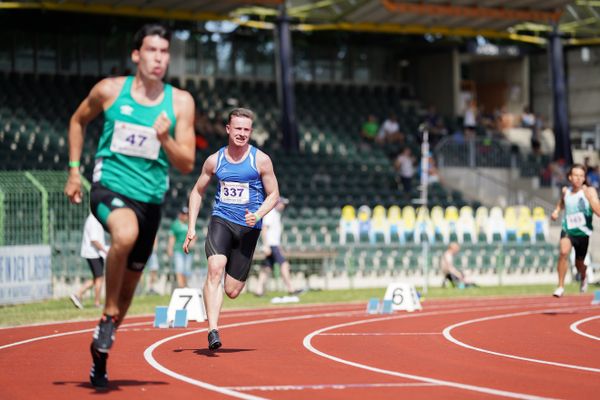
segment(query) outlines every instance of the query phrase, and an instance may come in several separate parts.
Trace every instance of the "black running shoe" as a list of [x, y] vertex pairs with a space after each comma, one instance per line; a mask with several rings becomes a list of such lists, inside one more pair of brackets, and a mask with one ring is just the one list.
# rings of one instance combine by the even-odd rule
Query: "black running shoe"
[[104, 315], [101, 319], [93, 334], [93, 345], [96, 350], [100, 352], [107, 353], [112, 346], [113, 342], [115, 338], [116, 324], [116, 320], [113, 316]]
[[93, 342], [90, 346], [90, 351], [92, 356], [93, 364], [90, 371], [90, 381], [93, 387], [97, 389], [106, 389], [108, 386], [108, 379], [106, 369], [106, 364], [108, 356], [108, 353], [96, 351]]
[[208, 348], [211, 350], [216, 350], [222, 346], [220, 339], [218, 330], [214, 329], [208, 333]]

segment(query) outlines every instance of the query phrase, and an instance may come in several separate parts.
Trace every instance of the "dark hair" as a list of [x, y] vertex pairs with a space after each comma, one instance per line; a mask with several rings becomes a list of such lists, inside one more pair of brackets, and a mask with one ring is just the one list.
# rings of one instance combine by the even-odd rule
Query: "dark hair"
[[171, 32], [164, 26], [160, 24], [156, 23], [150, 23], [143, 26], [134, 34], [133, 39], [133, 50], [140, 50], [144, 39], [147, 36], [152, 36], [157, 35], [162, 38], [170, 42], [171, 36]]
[[584, 173], [584, 176], [587, 172], [587, 170], [585, 166], [584, 165], [579, 163], [572, 164], [568, 171], [567, 176], [569, 176], [571, 175], [573, 170], [577, 168], [581, 169]]
[[228, 120], [228, 125], [231, 121], [232, 117], [243, 117], [248, 118], [254, 122], [255, 116], [254, 112], [249, 109], [245, 108], [235, 108], [229, 113]]

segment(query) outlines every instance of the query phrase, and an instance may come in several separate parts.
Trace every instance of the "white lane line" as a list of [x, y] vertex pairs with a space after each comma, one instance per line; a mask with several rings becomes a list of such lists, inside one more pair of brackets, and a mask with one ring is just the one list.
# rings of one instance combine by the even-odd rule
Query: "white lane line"
[[[225, 387], [221, 387], [180, 374], [165, 367], [156, 360], [153, 355], [153, 351], [161, 345], [170, 341], [176, 339], [193, 334], [207, 331], [207, 327], [198, 330], [168, 337], [156, 342], [147, 348], [144, 352], [144, 357], [149, 364], [154, 368], [168, 376], [202, 388], [237, 398], [255, 400], [264, 398], [249, 395]], [[236, 323], [221, 326], [220, 329], [268, 323], [307, 319], [340, 316], [350, 316], [354, 314], [349, 312], [345, 312], [334, 313], [312, 314], [306, 315], [282, 317]]]
[[[562, 363], [527, 357], [523, 357], [510, 354], [497, 352], [469, 345], [459, 340], [452, 336], [451, 331], [456, 328], [467, 325], [487, 321], [506, 318], [510, 318], [535, 314], [539, 314], [545, 312], [554, 311], [556, 310], [539, 310], [537, 311], [531, 311], [507, 314], [486, 317], [465, 321], [446, 327], [443, 331], [444, 337], [451, 342], [459, 346], [484, 353], [523, 361], [548, 365], [566, 368], [586, 371], [600, 373], [600, 369], [596, 368], [588, 367], [577, 365]], [[589, 309], [592, 307], [583, 307], [572, 310], [580, 310]]]
[[[144, 357], [151, 366], [168, 376], [205, 389], [214, 391], [234, 397], [246, 399], [245, 394], [234, 391], [205, 382], [188, 377], [171, 370], [162, 365], [154, 358], [153, 354], [154, 350], [163, 344], [175, 339], [201, 332], [206, 332], [207, 328], [203, 328], [196, 331], [186, 332], [166, 338], [156, 342], [147, 348], [144, 352]], [[496, 311], [500, 309], [507, 309], [522, 308], [522, 305], [517, 304], [515, 305], [505, 306], [501, 305], [478, 307], [470, 307], [465, 310], [456, 309], [448, 310], [442, 310], [431, 312], [422, 312], [418, 314], [406, 314], [362, 321], [361, 323], [365, 323], [389, 319], [412, 318], [430, 316], [453, 314], [464, 312], [485, 311]], [[364, 311], [349, 313], [345, 311], [336, 313], [327, 313], [299, 316], [298, 315], [260, 320], [241, 322], [221, 326], [221, 328], [229, 328], [259, 324], [316, 318], [342, 316], [364, 315]], [[421, 381], [433, 384], [447, 384], [442, 381], [422, 377]], [[540, 397], [518, 397], [526, 399], [544, 399]], [[534, 305], [540, 307], [547, 306], [547, 302]], [[562, 306], [573, 305], [569, 303], [562, 303]], [[405, 377], [412, 377], [412, 375], [406, 375]]]
[[[81, 330], [71, 331], [42, 336], [32, 338], [8, 344], [0, 346], [0, 350], [21, 345], [43, 340], [72, 335], [83, 333], [92, 332], [94, 331], [95, 327]], [[124, 328], [150, 324], [153, 322], [141, 322], [137, 323], [125, 324], [121, 326]]]
[[247, 386], [227, 387], [227, 389], [242, 391], [289, 391], [296, 390], [294, 391], [307, 390], [321, 390], [334, 389], [339, 390], [361, 388], [392, 388], [417, 387], [440, 386], [429, 383], [387, 383], [343, 384], [324, 384], [302, 385], [279, 385]]
[[441, 332], [403, 332], [389, 333], [385, 333], [371, 332], [373, 333], [365, 332], [359, 332], [355, 333], [349, 332], [351, 333], [323, 333], [319, 336], [411, 336], [434, 335], [441, 335]]
[[[315, 348], [311, 342], [313, 338], [327, 331], [356, 325], [388, 320], [394, 317], [381, 318], [368, 320], [363, 320], [326, 327], [311, 333], [304, 338], [303, 343], [304, 347], [315, 354], [339, 363], [374, 372], [388, 375], [400, 377], [433, 384], [440, 385], [487, 394], [520, 399], [533, 400], [550, 399], [544, 397], [514, 392], [455, 382], [399, 372], [375, 367], [343, 359], [326, 353]], [[412, 315], [426, 315], [424, 314], [414, 314]]]
[[574, 332], [582, 336], [583, 336], [596, 340], [600, 340], [600, 337], [592, 335], [582, 331], [579, 329], [579, 325], [590, 321], [596, 319], [600, 318], [600, 315], [596, 315], [598, 316], [594, 316], [577, 321], [570, 325], [570, 329]]

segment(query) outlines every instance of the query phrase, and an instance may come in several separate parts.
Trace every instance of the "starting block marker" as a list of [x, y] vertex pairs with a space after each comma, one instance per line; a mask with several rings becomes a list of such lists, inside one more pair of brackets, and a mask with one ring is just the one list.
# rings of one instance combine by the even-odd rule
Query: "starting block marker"
[[600, 305], [600, 290], [596, 290], [594, 293], [594, 297], [591, 303], [593, 305]]
[[383, 300], [381, 311], [382, 314], [389, 314], [393, 313], [393, 304], [392, 300]]
[[177, 310], [187, 310], [187, 320], [193, 320], [200, 322], [206, 320], [206, 314], [203, 301], [202, 300], [202, 295], [199, 290], [190, 288], [176, 288], [173, 293], [169, 304], [167, 316], [168, 321], [171, 322], [175, 320], [175, 315]]
[[173, 324], [173, 328], [187, 328], [188, 322], [187, 314], [187, 310], [185, 309], [179, 309], [181, 310], [176, 310], [174, 319]]
[[417, 310], [421, 310], [422, 308], [419, 297], [414, 285], [406, 283], [395, 282], [389, 284], [384, 297], [384, 301], [391, 301], [392, 305], [392, 310], [396, 311], [399, 310], [403, 310], [411, 312]]
[[169, 326], [167, 315], [168, 307], [164, 306], [156, 306], [155, 311], [155, 317], [153, 326], [156, 328], [168, 328]]
[[378, 314], [379, 312], [380, 303], [378, 298], [371, 298], [368, 303], [367, 308], [367, 314]]

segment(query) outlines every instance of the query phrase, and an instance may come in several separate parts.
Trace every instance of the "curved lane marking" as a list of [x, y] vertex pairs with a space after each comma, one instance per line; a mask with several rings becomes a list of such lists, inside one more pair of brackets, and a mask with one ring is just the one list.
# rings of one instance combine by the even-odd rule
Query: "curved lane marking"
[[[245, 399], [260, 399], [257, 397], [247, 397], [247, 395], [224, 387], [220, 387], [201, 380], [194, 379], [169, 369], [158, 362], [153, 355], [154, 350], [163, 344], [175, 339], [201, 332], [206, 332], [208, 328], [203, 328], [194, 331], [186, 332], [168, 337], [158, 341], [147, 348], [144, 352], [144, 357], [149, 364], [154, 368], [168, 376], [205, 389], [214, 391], [234, 397]], [[364, 310], [350, 313], [345, 311], [334, 313], [329, 313], [298, 315], [235, 323], [221, 326], [221, 328], [232, 328], [236, 327], [304, 319], [340, 316], [364, 315]], [[424, 316], [453, 314], [462, 312], [479, 311], [485, 311], [503, 309], [508, 309], [522, 306], [518, 305], [510, 306], [501, 306], [496, 306], [474, 307], [463, 310], [455, 309], [404, 315], [379, 318], [375, 320], [366, 320], [364, 323], [371, 321], [404, 318], [412, 318]], [[436, 384], [444, 381], [430, 380], [431, 381], [424, 380], [426, 382]], [[538, 397], [519, 397], [527, 399], [543, 399]], [[545, 302], [536, 306], [546, 306]]]
[[[511, 306], [504, 305], [481, 307], [482, 303], [469, 304], [464, 309], [442, 310], [434, 312], [424, 312], [417, 314], [404, 315], [396, 318], [404, 318], [448, 314], [463, 312], [482, 311], [515, 308], [542, 306], [548, 306], [548, 303], [540, 303], [518, 304]], [[203, 328], [164, 339], [147, 348], [143, 355], [149, 364], [169, 376], [179, 379], [185, 380], [186, 377], [169, 370], [158, 363], [152, 356], [152, 351], [159, 345], [176, 338], [200, 332], [204, 332], [208, 329]], [[326, 313], [315, 315], [310, 315], [275, 318], [225, 325], [222, 327], [233, 327], [265, 323], [285, 321], [295, 319], [305, 319], [317, 317], [321, 317], [341, 315], [363, 315], [362, 311], [352, 313], [346, 312]], [[59, 333], [55, 334], [36, 337], [0, 346], [0, 350], [43, 340], [84, 333], [92, 332], [95, 328], [86, 329]], [[151, 324], [152, 320], [138, 323], [124, 324], [121, 328]], [[204, 382], [194, 380], [194, 384], [200, 383], [204, 384]], [[29, 327], [29, 325], [23, 325], [15, 328]], [[568, 303], [563, 303], [559, 305], [575, 305]], [[378, 320], [394, 318], [392, 317], [376, 319]], [[235, 393], [238, 395], [245, 395], [241, 393]], [[37, 324], [33, 324], [30, 326], [37, 326]], [[9, 326], [3, 329], [10, 329]], [[430, 383], [438, 384], [435, 381]], [[77, 322], [85, 322], [83, 321], [74, 321]], [[364, 321], [369, 322], [374, 320]]]
[[590, 321], [596, 319], [600, 318], [600, 315], [596, 315], [598, 316], [594, 316], [577, 321], [570, 325], [570, 329], [574, 332], [582, 336], [583, 336], [596, 340], [600, 340], [600, 337], [589, 334], [582, 331], [578, 328], [579, 325]]
[[[546, 400], [550, 398], [496, 389], [444, 380], [394, 371], [370, 366], [347, 360], [328, 354], [317, 349], [311, 344], [312, 338], [325, 332], [331, 330], [350, 326], [394, 319], [393, 317], [381, 318], [357, 321], [330, 326], [313, 332], [306, 336], [303, 341], [304, 347], [315, 354], [339, 363], [374, 372], [433, 384], [446, 386], [465, 390], [506, 397], [529, 400]], [[399, 317], [410, 317], [412, 315]], [[425, 314], [415, 314], [417, 315], [426, 315]]]
[[[168, 376], [202, 388], [241, 399], [255, 400], [263, 398], [246, 394], [224, 387], [217, 386], [204, 381], [197, 380], [178, 373], [165, 367], [156, 360], [153, 355], [154, 350], [163, 344], [175, 339], [201, 332], [206, 332], [208, 328], [204, 328], [168, 337], [156, 342], [147, 348], [144, 352], [144, 357], [149, 364], [154, 368]], [[275, 322], [281, 322], [314, 318], [321, 317], [344, 316], [353, 315], [353, 313], [345, 312], [332, 313], [314, 314], [274, 318], [236, 323], [221, 326], [221, 329], [260, 324], [265, 324]]]
[[[446, 327], [443, 331], [444, 337], [451, 342], [459, 346], [469, 349], [497, 356], [535, 363], [586, 371], [600, 373], [600, 369], [589, 367], [543, 360], [534, 358], [523, 357], [510, 354], [497, 352], [473, 346], [465, 343], [452, 336], [451, 331], [456, 328], [467, 325], [481, 322], [505, 318], [509, 318], [536, 314], [555, 310], [542, 310], [540, 311], [531, 311], [507, 314], [486, 317], [465, 321]], [[577, 308], [577, 310], [588, 309], [592, 307], [587, 307]]]

